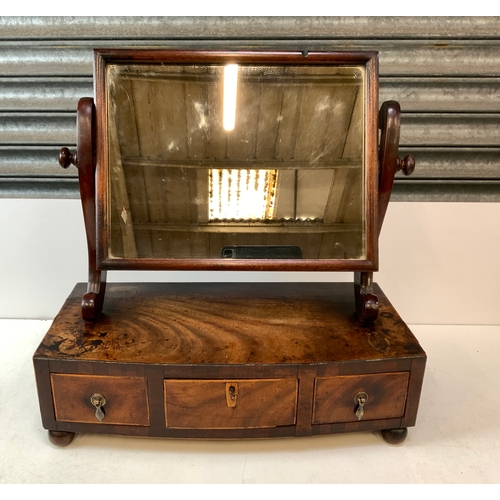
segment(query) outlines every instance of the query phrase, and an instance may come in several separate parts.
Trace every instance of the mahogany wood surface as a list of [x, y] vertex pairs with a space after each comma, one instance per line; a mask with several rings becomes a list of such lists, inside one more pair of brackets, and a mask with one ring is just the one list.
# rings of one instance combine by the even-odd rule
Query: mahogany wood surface
[[354, 292], [357, 316], [361, 322], [371, 322], [377, 319], [379, 310], [379, 305], [377, 296], [373, 292], [373, 272], [354, 272]]
[[423, 351], [413, 335], [375, 283], [374, 288], [380, 297], [381, 314], [375, 324], [362, 325], [356, 318], [352, 298], [353, 285], [349, 283], [176, 283], [109, 284], [107, 306], [100, 320], [95, 323], [87, 323], [81, 319], [79, 304], [84, 284], [77, 284], [35, 354], [49, 360], [61, 359], [132, 362], [136, 363], [229, 365], [234, 364], [298, 364], [385, 359], [423, 355]]
[[[43, 425], [51, 431], [104, 433], [143, 436], [198, 438], [258, 438], [404, 428], [415, 424], [426, 356], [418, 342], [377, 285], [373, 285], [380, 301], [380, 316], [374, 323], [362, 324], [357, 320], [352, 301], [353, 283], [149, 283], [109, 284], [106, 313], [95, 323], [84, 322], [80, 314], [80, 296], [86, 285], [82, 283], [76, 286], [36, 351], [34, 359]], [[104, 421], [98, 422], [90, 398], [95, 391], [106, 397]], [[354, 397], [359, 390], [369, 394], [362, 420], [356, 420]]]
[[409, 372], [339, 376], [333, 377], [320, 377], [316, 378], [313, 415], [313, 423], [321, 424], [325, 423], [354, 422], [358, 420], [355, 414], [357, 407], [355, 400], [356, 393], [365, 392], [368, 396], [364, 409], [364, 419], [371, 420], [402, 417], [404, 413], [408, 386]]
[[407, 404], [405, 414], [401, 422], [401, 427], [409, 427], [415, 425], [419, 400], [423, 382], [426, 362], [426, 358], [416, 357], [411, 360], [410, 377], [408, 391]]
[[52, 373], [51, 377], [55, 414], [57, 420], [69, 422], [96, 423], [98, 421], [95, 415], [96, 409], [91, 403], [91, 397], [95, 394], [101, 394], [105, 399], [105, 403], [102, 408], [104, 412], [103, 424], [133, 425], [150, 425], [148, 395], [146, 378], [132, 377], [123, 376], [119, 377], [89, 376], [85, 375]]
[[51, 429], [55, 430], [57, 426], [54, 413], [49, 362], [47, 359], [37, 359], [34, 363], [34, 368], [37, 388], [39, 403], [43, 426], [47, 429]]
[[106, 271], [102, 271], [97, 268], [97, 239], [96, 216], [96, 144], [95, 111], [93, 98], [83, 98], [79, 100], [77, 112], [77, 134], [78, 138], [77, 155], [77, 164], [78, 168], [80, 193], [86, 231], [88, 252], [88, 283], [87, 290], [82, 299], [82, 316], [89, 321], [97, 320], [101, 312], [104, 298], [106, 282]]
[[96, 138], [94, 102], [92, 98], [81, 98], [78, 103], [77, 114], [77, 150], [72, 154], [67, 147], [61, 148], [59, 155], [59, 163], [64, 168], [68, 168], [72, 164], [78, 168], [79, 186], [86, 234], [88, 255], [88, 281], [87, 290], [82, 299], [82, 317], [88, 321], [95, 321], [99, 316], [101, 312], [104, 298], [106, 282], [106, 271], [97, 270], [97, 239], [96, 216]]
[[[165, 401], [166, 425], [170, 428], [251, 428], [285, 426], [295, 424], [295, 420], [297, 396], [297, 379], [293, 378], [286, 379], [234, 380], [165, 380]], [[236, 397], [229, 405], [226, 396], [226, 385], [235, 388]]]

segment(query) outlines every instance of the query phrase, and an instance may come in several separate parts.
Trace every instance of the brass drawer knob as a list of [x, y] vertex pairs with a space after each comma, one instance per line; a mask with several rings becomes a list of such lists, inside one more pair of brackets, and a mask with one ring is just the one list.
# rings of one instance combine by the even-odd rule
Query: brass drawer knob
[[106, 402], [106, 399], [101, 394], [95, 393], [90, 399], [91, 404], [96, 408], [95, 417], [100, 421], [104, 420], [105, 414], [103, 408]]
[[368, 399], [368, 397], [367, 393], [363, 392], [358, 392], [355, 397], [354, 400], [357, 406], [356, 407], [355, 414], [358, 420], [360, 420], [364, 415], [364, 406]]

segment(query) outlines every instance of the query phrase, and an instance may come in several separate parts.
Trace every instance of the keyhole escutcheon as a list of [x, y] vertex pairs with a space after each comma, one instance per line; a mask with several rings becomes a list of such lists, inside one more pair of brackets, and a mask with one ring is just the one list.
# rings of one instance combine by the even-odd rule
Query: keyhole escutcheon
[[226, 400], [227, 406], [231, 408], [235, 408], [237, 403], [238, 388], [238, 384], [234, 382], [227, 382], [226, 385]]

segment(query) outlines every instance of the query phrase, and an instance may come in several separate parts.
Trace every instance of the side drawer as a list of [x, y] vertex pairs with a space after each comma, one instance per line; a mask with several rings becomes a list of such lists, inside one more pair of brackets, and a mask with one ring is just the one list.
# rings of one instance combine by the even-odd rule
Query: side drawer
[[364, 413], [360, 420], [371, 420], [397, 418], [404, 415], [409, 377], [409, 372], [369, 374], [326, 377], [318, 377], [315, 382], [313, 418], [312, 424], [335, 423], [358, 421], [356, 414], [358, 406], [354, 398], [360, 393], [364, 393], [368, 396], [363, 407]]
[[291, 378], [281, 379], [237, 380], [165, 380], [164, 385], [166, 424], [167, 428], [216, 429], [277, 427], [278, 426], [295, 425], [298, 385], [297, 379]]
[[[51, 373], [51, 380], [56, 421], [102, 424], [148, 426], [150, 423], [147, 378], [138, 377], [92, 376], [84, 375]], [[101, 422], [96, 416], [96, 407], [92, 405], [91, 399], [94, 394], [100, 394], [106, 399], [103, 407], [104, 417]]]

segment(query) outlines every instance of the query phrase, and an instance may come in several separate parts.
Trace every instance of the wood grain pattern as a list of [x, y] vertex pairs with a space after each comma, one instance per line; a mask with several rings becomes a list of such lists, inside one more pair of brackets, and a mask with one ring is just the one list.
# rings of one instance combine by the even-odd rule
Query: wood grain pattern
[[263, 364], [294, 364], [391, 359], [395, 357], [420, 356], [424, 354], [416, 339], [376, 285], [375, 292], [381, 294], [379, 318], [374, 326], [361, 325], [355, 315], [352, 283], [179, 283], [109, 284], [104, 313], [99, 321], [93, 324], [81, 320], [79, 305], [83, 284], [77, 285], [37, 351], [36, 356], [58, 359], [134, 362], [138, 363], [231, 365], [252, 363]]
[[313, 419], [313, 424], [349, 422], [357, 422], [355, 396], [361, 392], [365, 392], [368, 396], [364, 409], [362, 420], [376, 420], [402, 417], [405, 409], [409, 372], [401, 372], [397, 373], [388, 373], [364, 375], [354, 375], [334, 377], [320, 377], [316, 379], [314, 400]]
[[[132, 425], [146, 426], [150, 425], [147, 379], [136, 377], [110, 377], [52, 373], [51, 378], [53, 397], [56, 420], [61, 421], [99, 424]], [[96, 408], [90, 402], [91, 397], [97, 393], [102, 394], [106, 402], [103, 408], [105, 415], [103, 421], [99, 422], [95, 415]]]
[[[295, 419], [297, 399], [297, 379], [281, 379], [267, 380], [260, 380], [219, 380], [215, 381], [199, 380], [165, 380], [165, 403], [166, 425], [170, 428], [190, 428], [205, 429], [228, 428], [256, 428], [295, 425]], [[237, 386], [237, 396], [235, 406], [228, 406], [226, 395], [226, 384], [232, 384]]]

